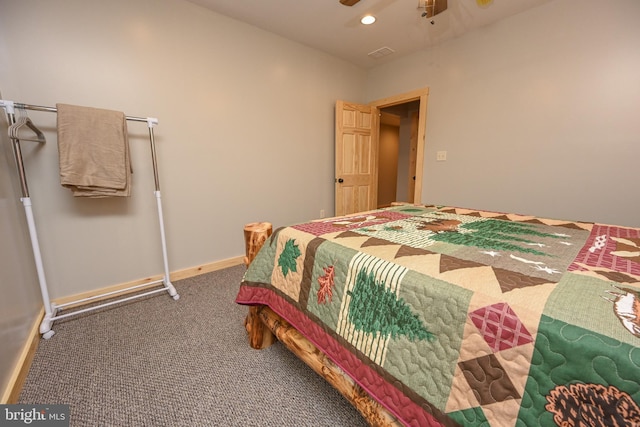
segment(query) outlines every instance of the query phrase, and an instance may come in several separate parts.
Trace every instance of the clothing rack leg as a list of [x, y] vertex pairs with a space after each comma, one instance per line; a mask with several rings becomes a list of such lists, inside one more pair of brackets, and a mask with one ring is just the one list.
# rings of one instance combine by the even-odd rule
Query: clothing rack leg
[[30, 197], [23, 197], [21, 200], [23, 204], [28, 225], [36, 267], [38, 277], [42, 296], [45, 314], [40, 326], [39, 330], [45, 340], [51, 338], [55, 332], [51, 329], [53, 321], [52, 318], [55, 314], [55, 312], [50, 301], [39, 244], [35, 224]]
[[156, 151], [155, 146], [154, 127], [159, 121], [155, 118], [147, 117], [147, 123], [149, 131], [149, 138], [152, 162], [154, 177], [155, 190], [154, 193], [157, 203], [157, 208], [162, 249], [164, 269], [164, 284], [170, 296], [172, 296], [174, 300], [178, 300], [179, 296], [175, 288], [170, 281], [170, 274], [168, 264], [168, 260], [163, 215], [162, 208], [160, 187]]
[[160, 232], [162, 249], [164, 269], [164, 280], [165, 288], [168, 292], [170, 296], [172, 296], [174, 300], [179, 300], [179, 295], [170, 280], [170, 274], [169, 269], [165, 235], [161, 199], [161, 194], [159, 190], [154, 192], [156, 198]]
[[[55, 310], [50, 300], [38, 237], [32, 208], [32, 204], [29, 193], [21, 152], [20, 141], [12, 138], [12, 146], [16, 165], [21, 185], [22, 196], [20, 199], [23, 205], [27, 222], [36, 268], [45, 314], [40, 326], [39, 330], [45, 340], [51, 338], [55, 333], [52, 329], [53, 322], [52, 318], [55, 314]], [[7, 101], [1, 100], [0, 104], [5, 110], [8, 122], [10, 126], [16, 123], [15, 108], [13, 101]]]

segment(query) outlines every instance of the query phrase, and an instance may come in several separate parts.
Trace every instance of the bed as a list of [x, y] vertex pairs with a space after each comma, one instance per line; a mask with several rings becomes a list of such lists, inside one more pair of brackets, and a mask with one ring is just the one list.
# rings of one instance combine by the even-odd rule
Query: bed
[[269, 345], [271, 333], [341, 391], [372, 425], [442, 426], [458, 425], [523, 426], [640, 426], [640, 229], [452, 207], [400, 205], [365, 213], [289, 226], [274, 230], [250, 264], [241, 283], [236, 302], [250, 306], [246, 324], [254, 347]]

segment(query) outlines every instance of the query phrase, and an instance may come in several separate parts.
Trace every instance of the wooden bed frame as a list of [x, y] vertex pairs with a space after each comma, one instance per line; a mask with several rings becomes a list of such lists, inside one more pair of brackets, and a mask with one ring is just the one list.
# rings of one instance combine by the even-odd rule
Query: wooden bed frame
[[[277, 340], [281, 343], [328, 382], [337, 390], [356, 408], [371, 426], [382, 427], [399, 427], [403, 425], [395, 416], [379, 403], [370, 397], [366, 391], [360, 386], [311, 342], [302, 335], [288, 322], [268, 307], [263, 305], [249, 306], [249, 312], [245, 320], [245, 327], [248, 333], [250, 346], [255, 349], [262, 349], [268, 347]], [[263, 244], [272, 232], [272, 226], [269, 222], [247, 224], [244, 229], [246, 255], [244, 260], [246, 267], [250, 264]]]

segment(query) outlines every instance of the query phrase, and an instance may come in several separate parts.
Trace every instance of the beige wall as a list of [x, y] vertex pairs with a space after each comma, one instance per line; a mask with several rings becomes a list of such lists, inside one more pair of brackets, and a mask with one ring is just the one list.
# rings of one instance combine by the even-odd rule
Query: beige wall
[[[3, 99], [50, 106], [59, 102], [119, 110], [134, 116], [153, 116], [159, 119], [156, 135], [170, 269], [177, 270], [244, 254], [242, 227], [247, 222], [269, 220], [276, 226], [317, 218], [322, 210], [333, 213], [333, 135], [334, 107], [336, 99], [363, 101], [365, 71], [341, 60], [211, 12], [182, 0], [28, 0], [24, 1], [0, 0], [0, 89]], [[45, 131], [48, 142], [43, 148], [24, 142], [26, 166], [50, 293], [53, 299], [162, 273], [162, 264], [146, 124], [129, 123], [134, 173], [133, 196], [130, 200], [76, 200], [59, 185], [54, 113], [29, 112], [30, 117]], [[8, 171], [14, 171], [10, 158], [0, 158], [0, 224], [2, 233], [0, 338], [0, 392], [41, 302], [17, 191], [11, 195]]]
[[[617, 0], [604, 3], [596, 0], [554, 0], [542, 6], [445, 43], [437, 48], [412, 55], [373, 69], [368, 75], [368, 99], [373, 100], [427, 86], [429, 94], [422, 201], [562, 218], [640, 226], [640, 199], [637, 188], [640, 151], [640, 77], [640, 24], [640, 2], [636, 0]], [[439, 149], [448, 151], [447, 162], [436, 162], [436, 153]]]

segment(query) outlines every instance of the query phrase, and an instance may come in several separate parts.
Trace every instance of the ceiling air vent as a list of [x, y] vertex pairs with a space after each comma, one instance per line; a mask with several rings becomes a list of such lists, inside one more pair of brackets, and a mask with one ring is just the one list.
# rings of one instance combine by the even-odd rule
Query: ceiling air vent
[[383, 47], [368, 53], [369, 57], [377, 59], [386, 56], [395, 52], [394, 50], [388, 47]]

